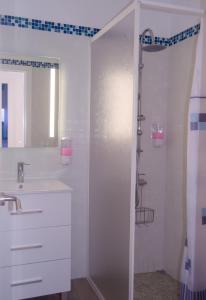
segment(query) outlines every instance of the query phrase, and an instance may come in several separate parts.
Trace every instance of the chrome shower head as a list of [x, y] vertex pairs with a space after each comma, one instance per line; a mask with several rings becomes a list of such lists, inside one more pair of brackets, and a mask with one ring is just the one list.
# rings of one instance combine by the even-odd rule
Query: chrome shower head
[[161, 45], [152, 44], [148, 45], [142, 46], [143, 51], [150, 52], [158, 52], [163, 50], [167, 48], [168, 47]]
[[[144, 30], [141, 36], [141, 40], [142, 42], [141, 47], [143, 51], [152, 52], [156, 52], [166, 49], [166, 46], [160, 45], [156, 45], [155, 43], [155, 39], [153, 31], [149, 28], [148, 28]], [[143, 42], [147, 34], [148, 33], [151, 39], [151, 44], [145, 45], [143, 45]]]

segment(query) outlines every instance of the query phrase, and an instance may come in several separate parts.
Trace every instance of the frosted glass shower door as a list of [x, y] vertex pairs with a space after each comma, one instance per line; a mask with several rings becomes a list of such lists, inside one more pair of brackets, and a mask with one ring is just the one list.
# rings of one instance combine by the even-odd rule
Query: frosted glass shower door
[[91, 48], [91, 91], [90, 168], [90, 281], [105, 300], [124, 300], [133, 299], [133, 275], [134, 243], [135, 179], [136, 162], [135, 164], [136, 136], [137, 73], [138, 41], [138, 16], [139, 8], [136, 4], [132, 4], [93, 38]]

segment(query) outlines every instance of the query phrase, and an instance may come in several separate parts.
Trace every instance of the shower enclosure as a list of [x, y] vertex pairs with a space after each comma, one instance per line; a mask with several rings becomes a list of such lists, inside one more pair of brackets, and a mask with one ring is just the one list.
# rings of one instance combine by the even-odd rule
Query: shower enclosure
[[[135, 5], [135, 13], [130, 10], [132, 6], [106, 26], [92, 41], [91, 62], [91, 116], [90, 173], [90, 282], [100, 299], [113, 300], [132, 300], [175, 300], [180, 298], [180, 276], [186, 232], [186, 186], [188, 101], [191, 89], [196, 49], [198, 26], [203, 11], [170, 5], [139, 1]], [[176, 32], [177, 24], [186, 24], [185, 31], [173, 36], [169, 32], [166, 37], [158, 37], [157, 23], [160, 19], [173, 24], [172, 33]]]
[[135, 182], [136, 162], [136, 136], [137, 92], [138, 44], [138, 25], [137, 21], [138, 7], [135, 3], [131, 5], [110, 23], [92, 39], [91, 52], [91, 78], [90, 143], [90, 278], [90, 282], [97, 292], [100, 299], [117, 300], [133, 299], [133, 280], [134, 272], [133, 268], [134, 248]]
[[[163, 5], [160, 10], [165, 12], [152, 11], [154, 20], [147, 19], [147, 10], [142, 12], [140, 20], [141, 36], [139, 67], [139, 82], [138, 113], [137, 122], [138, 126], [137, 137], [137, 172], [136, 195], [136, 218], [135, 241], [135, 254], [134, 299], [141, 299], [176, 300], [180, 299], [181, 270], [185, 240], [187, 233], [186, 214], [187, 198], [186, 193], [187, 159], [188, 103], [190, 96], [195, 58], [197, 36], [198, 32], [187, 34], [196, 28], [200, 20], [201, 11], [183, 11], [188, 16], [183, 16], [177, 6], [172, 8]], [[160, 18], [172, 20], [175, 31], [178, 23], [185, 22], [184, 32], [179, 31], [177, 35], [168, 38], [167, 43], [164, 38], [159, 37], [156, 24]]]

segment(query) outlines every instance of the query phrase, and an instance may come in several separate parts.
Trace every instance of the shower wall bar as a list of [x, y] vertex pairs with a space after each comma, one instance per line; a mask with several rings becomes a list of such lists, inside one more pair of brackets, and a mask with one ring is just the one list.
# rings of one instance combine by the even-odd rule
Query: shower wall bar
[[[0, 26], [7, 26], [11, 28], [16, 28], [24, 30], [26, 29], [44, 31], [52, 33], [57, 33], [71, 35], [83, 36], [92, 37], [96, 35], [101, 29], [82, 26], [68, 24], [58, 23], [50, 21], [31, 19], [27, 18], [8, 15], [0, 15]], [[155, 45], [171, 46], [183, 41], [184, 40], [198, 34], [200, 30], [200, 23], [194, 26], [185, 30], [180, 33], [168, 38], [161, 37], [157, 36], [155, 38]], [[146, 44], [151, 44], [151, 38], [148, 36], [146, 36], [142, 42]], [[149, 9], [150, 6], [146, 7]], [[147, 2], [144, 2], [144, 6], [145, 4]], [[141, 40], [141, 35], [140, 38]]]

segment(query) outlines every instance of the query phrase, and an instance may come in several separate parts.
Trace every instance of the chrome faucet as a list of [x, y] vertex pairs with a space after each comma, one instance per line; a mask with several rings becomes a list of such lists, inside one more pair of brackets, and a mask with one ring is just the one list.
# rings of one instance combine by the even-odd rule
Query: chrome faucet
[[20, 183], [24, 183], [24, 166], [27, 165], [31, 165], [23, 162], [18, 162], [17, 165], [17, 182]]
[[11, 195], [8, 195], [4, 193], [0, 193], [0, 206], [5, 206], [6, 202], [10, 203], [9, 204], [9, 208], [12, 208], [11, 203], [12, 205], [14, 201], [16, 209], [17, 212], [21, 211], [22, 207], [21, 208], [21, 203], [20, 199], [15, 196]]

